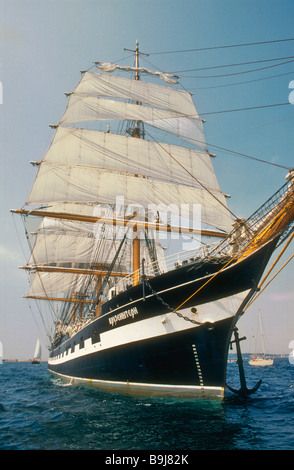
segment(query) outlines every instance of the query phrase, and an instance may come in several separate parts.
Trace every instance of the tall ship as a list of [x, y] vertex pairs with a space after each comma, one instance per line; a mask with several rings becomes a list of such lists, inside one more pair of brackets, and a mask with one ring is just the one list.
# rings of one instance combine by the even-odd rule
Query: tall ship
[[22, 217], [31, 252], [26, 266], [21, 266], [29, 273], [30, 285], [26, 298], [37, 300], [47, 330], [49, 354], [48, 370], [72, 384], [86, 383], [107, 391], [150, 395], [203, 396], [225, 396], [227, 357], [233, 331], [237, 342], [236, 323], [257, 293], [260, 281], [274, 251], [283, 243], [289, 243], [294, 229], [294, 173], [290, 168], [283, 186], [247, 220], [235, 217], [229, 207], [226, 195], [220, 189], [213, 167], [213, 155], [207, 150], [202, 121], [197, 112], [190, 93], [177, 87], [178, 77], [140, 67], [138, 42], [134, 51], [134, 65], [129, 67], [110, 63], [95, 63], [94, 71], [85, 71], [73, 92], [67, 94], [67, 105], [60, 122], [53, 126], [53, 139], [42, 161], [32, 162], [37, 168], [36, 178], [24, 206], [12, 211]]

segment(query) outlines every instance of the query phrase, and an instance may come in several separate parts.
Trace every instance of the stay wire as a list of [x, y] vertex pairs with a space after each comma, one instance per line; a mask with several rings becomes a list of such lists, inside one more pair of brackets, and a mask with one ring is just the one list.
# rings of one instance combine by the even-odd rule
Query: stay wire
[[201, 87], [190, 87], [189, 90], [203, 90], [221, 88], [236, 86], [246, 84], [267, 80], [287, 75], [294, 74], [294, 71], [290, 71], [285, 73], [272, 75], [267, 77], [263, 77], [251, 80], [246, 80], [246, 81], [230, 83], [219, 85], [213, 85]]
[[146, 133], [168, 154], [168, 155], [180, 166], [207, 192], [221, 205], [232, 215], [235, 220], [239, 218], [224, 204], [204, 185], [182, 164], [169, 152], [158, 142], [147, 132]]
[[251, 73], [268, 69], [288, 64], [294, 62], [294, 59], [287, 61], [276, 64], [251, 70], [249, 70], [238, 72], [231, 73], [227, 74], [213, 75], [189, 75], [181, 76], [182, 80], [184, 78], [194, 78], [201, 79], [206, 78], [204, 79], [211, 78], [219, 78], [233, 76]]
[[[238, 156], [250, 159], [255, 161], [273, 166], [289, 171], [292, 167], [287, 166], [261, 159], [261, 158], [256, 157], [229, 149], [224, 148], [216, 145], [209, 142], [205, 142], [201, 141], [198, 139], [191, 139], [193, 138], [189, 139], [194, 142], [194, 145], [199, 146], [199, 144], [206, 144], [208, 148], [209, 147]], [[158, 143], [154, 137], [152, 137], [146, 130], [146, 132], [154, 141]], [[194, 179], [196, 178], [192, 175]]]
[[243, 47], [261, 45], [277, 43], [285, 42], [290, 41], [294, 41], [294, 38], [287, 38], [283, 39], [273, 40], [268, 41], [264, 41], [248, 43], [244, 43], [227, 45], [217, 46], [213, 46], [201, 48], [197, 48], [180, 50], [166, 51], [154, 52], [150, 52], [149, 55], [161, 55], [166, 54], [181, 53], [194, 52], [211, 50], [226, 49], [228, 48]]
[[244, 313], [246, 309], [250, 307], [251, 305], [261, 294], [268, 286], [280, 273], [286, 266], [294, 257], [294, 255], [293, 253], [290, 257], [283, 265], [270, 279], [267, 283], [253, 298], [248, 305], [244, 308], [243, 313]]
[[215, 114], [227, 113], [231, 112], [244, 111], [250, 110], [261, 109], [265, 108], [282, 106], [286, 105], [290, 105], [289, 101], [284, 103], [272, 104], [268, 105], [264, 105], [252, 107], [244, 108], [239, 108], [227, 110], [214, 111], [212, 112], [199, 113], [199, 117], [200, 116]]
[[263, 59], [255, 61], [253, 61], [238, 63], [229, 64], [213, 66], [197, 68], [193, 69], [183, 70], [174, 71], [173, 73], [175, 74], [180, 73], [184, 73], [194, 71], [208, 70], [222, 68], [226, 68], [239, 66], [255, 64], [259, 63], [275, 61], [280, 60], [293, 59], [294, 57], [294, 56], [288, 56], [286, 57], [273, 58], [267, 59]]
[[232, 150], [224, 148], [208, 143], [206, 144], [210, 147], [211, 147], [215, 148], [219, 150], [233, 154], [237, 156], [238, 156], [246, 158], [266, 164], [281, 168], [286, 170], [288, 171], [292, 168], [283, 165], [271, 162], [255, 157]]

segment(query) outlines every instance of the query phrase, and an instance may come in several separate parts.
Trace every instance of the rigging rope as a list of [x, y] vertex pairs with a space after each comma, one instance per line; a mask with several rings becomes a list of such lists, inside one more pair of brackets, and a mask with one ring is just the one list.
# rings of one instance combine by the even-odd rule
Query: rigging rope
[[240, 111], [244, 111], [258, 109], [273, 107], [283, 106], [286, 105], [290, 105], [289, 101], [284, 103], [272, 104], [245, 108], [239, 108], [228, 110], [215, 111], [213, 112], [199, 113], [199, 115], [205, 115], [216, 114], [233, 112]]
[[243, 312], [253, 303], [266, 288], [282, 270], [292, 259], [294, 256], [294, 254], [293, 253], [290, 257], [284, 264], [277, 272], [268, 282], [258, 293], [251, 301], [243, 310]]
[[282, 249], [280, 253], [276, 259], [262, 281], [261, 282], [258, 287], [259, 290], [263, 284], [270, 273], [276, 265], [279, 260], [291, 242], [294, 236], [294, 232], [293, 232], [283, 249]]
[[279, 66], [294, 62], [293, 58], [292, 60], [287, 61], [279, 63], [280, 64], [275, 64], [268, 66], [255, 69], [232, 73], [227, 74], [215, 75], [209, 75], [191, 76], [187, 75], [181, 78], [199, 78], [197, 79], [206, 78], [204, 79], [211, 78], [216, 78], [232, 76], [246, 74], [268, 69]]
[[194, 296], [201, 290], [209, 283], [222, 271], [240, 255], [242, 251], [243, 251], [251, 244], [252, 240], [249, 243], [238, 252], [223, 266], [210, 278], [192, 294], [181, 303], [175, 310], [175, 312], [179, 309], [189, 300]]
[[[243, 157], [263, 163], [287, 170], [288, 171], [292, 168], [283, 165], [271, 162], [239, 152], [221, 147], [210, 143], [194, 139], [190, 139], [194, 141], [196, 146], [200, 144], [207, 144], [207, 146], [242, 157]], [[199, 115], [213, 114], [222, 113], [245, 110], [250, 109], [256, 109], [252, 107], [253, 108], [247, 108], [231, 110], [220, 111], [207, 113], [199, 113]], [[290, 103], [283, 103], [281, 104], [267, 105], [255, 108], [265, 108], [267, 107], [282, 106]], [[145, 129], [145, 133], [149, 135], [153, 141], [154, 140], [158, 144], [160, 143], [149, 133]], [[151, 65], [156, 68], [155, 66], [145, 59], [143, 59]], [[234, 218], [238, 218], [233, 214], [232, 214]], [[176, 159], [170, 155], [175, 161]], [[187, 91], [184, 86], [182, 87]], [[196, 179], [192, 174], [191, 176]], [[198, 180], [196, 181], [200, 184]]]
[[282, 39], [266, 41], [247, 43], [233, 44], [229, 45], [215, 46], [200, 48], [189, 49], [183, 50], [165, 51], [149, 53], [149, 55], [159, 55], [166, 54], [179, 53], [194, 52], [210, 50], [224, 49], [226, 48], [243, 47], [248, 46], [263, 45], [268, 44], [285, 42], [290, 41], [294, 41], [294, 38], [285, 38], [287, 39]]
[[220, 85], [214, 85], [198, 87], [189, 87], [189, 90], [203, 90], [221, 88], [231, 87], [245, 84], [257, 82], [279, 77], [292, 74], [293, 76], [294, 72], [292, 71], [286, 73], [271, 75], [271, 76], [259, 78], [251, 80], [248, 80], [240, 82], [229, 83]]
[[271, 162], [261, 159], [257, 157], [250, 156], [250, 155], [239, 152], [221, 147], [214, 144], [208, 143], [210, 142], [205, 142], [195, 139], [189, 139], [194, 141], [196, 146], [197, 144], [198, 146], [197, 142], [200, 143], [206, 143], [208, 147], [210, 147], [226, 152], [233, 154], [237, 156], [243, 157], [257, 161], [263, 163], [277, 167], [284, 169], [288, 171], [292, 169], [289, 167], [279, 164]]
[[255, 157], [235, 151], [227, 149], [208, 143], [207, 145], [217, 149], [220, 150], [230, 153], [234, 154], [237, 156], [239, 156], [254, 160], [262, 163], [278, 167], [286, 170], [288, 171], [292, 168], [283, 165], [271, 162]]
[[257, 295], [254, 296], [250, 303], [249, 302], [245, 308], [244, 308], [243, 312], [250, 306], [265, 289], [272, 281], [282, 270], [290, 261], [294, 256], [294, 253], [288, 260], [279, 270], [268, 282], [260, 291], [260, 289], [279, 260], [291, 242], [294, 236], [294, 232], [293, 232], [286, 244], [279, 254], [274, 262], [258, 286], [257, 289], [259, 291]]
[[156, 139], [146, 131], [145, 131], [149, 136], [155, 142], [182, 168], [205, 190], [221, 205], [232, 215], [235, 220], [239, 218], [224, 204], [207, 188], [188, 170], [186, 169], [184, 165], [179, 162], [175, 157], [162, 146], [160, 142], [156, 141]]
[[213, 66], [197, 68], [195, 69], [191, 69], [175, 71], [173, 72], [174, 74], [179, 73], [184, 73], [194, 71], [208, 70], [212, 69], [223, 68], [238, 66], [247, 65], [265, 62], [275, 61], [279, 60], [294, 59], [294, 56], [287, 56], [289, 57], [284, 57], [267, 59], [238, 63], [229, 64]]
[[[201, 290], [209, 283], [222, 271], [243, 252], [252, 244], [256, 241], [256, 237], [254, 237], [243, 247], [223, 266], [210, 278], [191, 295], [180, 304], [175, 310], [175, 313], [179, 309], [189, 300], [194, 296]], [[272, 270], [292, 240], [294, 236], [294, 231], [289, 239], [287, 243], [266, 275], [258, 287], [258, 289], [261, 287]], [[281, 271], [289, 262], [294, 256], [294, 253], [288, 260], [280, 269], [270, 280], [265, 286], [251, 301], [244, 310], [248, 308], [252, 303], [270, 283]]]

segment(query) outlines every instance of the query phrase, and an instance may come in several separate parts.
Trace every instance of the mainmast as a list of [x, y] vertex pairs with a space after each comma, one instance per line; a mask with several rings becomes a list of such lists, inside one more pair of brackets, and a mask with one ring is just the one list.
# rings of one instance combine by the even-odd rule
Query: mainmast
[[[139, 44], [137, 39], [136, 43], [135, 58], [135, 66], [136, 70], [135, 75], [135, 80], [138, 81], [140, 80], [139, 71]], [[141, 138], [140, 137], [140, 130], [138, 125], [138, 121], [135, 121], [135, 127], [133, 133], [133, 137]], [[139, 105], [140, 104], [137, 100], [135, 105]]]
[[[138, 229], [136, 224], [133, 229], [133, 248], [132, 252], [133, 258], [133, 283], [134, 286], [140, 284], [140, 238], [138, 234]], [[135, 76], [135, 80], [138, 81], [140, 80], [139, 69], [139, 43], [137, 39], [136, 44], [136, 48], [134, 52], [135, 54], [135, 69], [136, 67]], [[144, 137], [144, 135], [140, 128], [139, 121], [136, 120], [132, 134], [133, 138], [139, 138]], [[136, 101], [136, 105], [140, 105], [140, 101]]]
[[[134, 227], [134, 231], [133, 236], [134, 234], [133, 245], [133, 270], [134, 274], [133, 281], [133, 285], [136, 285], [140, 283], [140, 239], [138, 235], [137, 227]], [[139, 68], [139, 45], [138, 40], [136, 41], [135, 60], [136, 73], [135, 78], [138, 82], [140, 79], [138, 68]], [[140, 133], [140, 129], [138, 125], [138, 121], [136, 121], [134, 130], [133, 137], [137, 138], [141, 137]], [[136, 104], [139, 105], [139, 103], [137, 100]]]

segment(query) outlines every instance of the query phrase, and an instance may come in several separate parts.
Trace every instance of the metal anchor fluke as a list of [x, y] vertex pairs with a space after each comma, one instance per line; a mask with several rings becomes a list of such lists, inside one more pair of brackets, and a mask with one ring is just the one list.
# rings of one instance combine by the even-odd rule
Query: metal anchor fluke
[[241, 396], [247, 396], [252, 394], [257, 391], [260, 386], [262, 382], [261, 378], [254, 387], [250, 389], [247, 387], [245, 375], [244, 371], [243, 362], [240, 346], [240, 342], [245, 339], [247, 338], [245, 337], [240, 338], [239, 336], [237, 327], [235, 327], [233, 331], [234, 331], [235, 340], [231, 341], [231, 345], [236, 342], [237, 357], [238, 369], [239, 367], [240, 382], [241, 386], [239, 390], [233, 388], [226, 383], [226, 385], [228, 389], [237, 394]]

